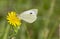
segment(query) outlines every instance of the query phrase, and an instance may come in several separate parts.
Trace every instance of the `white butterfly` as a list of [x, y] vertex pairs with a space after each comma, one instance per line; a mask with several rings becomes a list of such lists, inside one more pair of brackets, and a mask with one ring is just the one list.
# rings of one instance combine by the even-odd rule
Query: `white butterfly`
[[36, 9], [32, 9], [30, 10], [22, 12], [19, 16], [18, 14], [18, 18], [23, 20], [29, 23], [33, 23], [37, 18], [37, 16], [38, 10]]

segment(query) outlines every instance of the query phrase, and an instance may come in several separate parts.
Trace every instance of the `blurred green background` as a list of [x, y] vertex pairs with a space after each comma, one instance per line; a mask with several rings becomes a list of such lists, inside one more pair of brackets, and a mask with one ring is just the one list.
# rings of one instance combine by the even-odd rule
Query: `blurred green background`
[[[59, 39], [60, 35], [59, 37], [59, 31], [60, 17], [60, 0], [0, 0], [0, 39]], [[30, 10], [28, 9], [38, 9], [38, 16], [36, 17], [38, 17], [36, 21], [35, 22], [31, 24], [24, 22], [22, 22], [22, 26], [21, 24], [20, 28], [15, 36], [9, 37], [11, 36], [13, 31], [10, 32], [10, 28], [11, 30], [10, 26], [9, 28], [10, 24], [9, 26], [6, 20], [6, 17], [7, 13], [11, 11], [15, 11], [20, 14], [22, 12], [26, 10]], [[14, 34], [14, 33], [13, 32], [13, 34]]]

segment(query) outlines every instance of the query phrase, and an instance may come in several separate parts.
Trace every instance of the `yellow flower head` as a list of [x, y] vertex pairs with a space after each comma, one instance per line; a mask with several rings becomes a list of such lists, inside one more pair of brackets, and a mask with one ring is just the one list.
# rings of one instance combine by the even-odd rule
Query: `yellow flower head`
[[16, 27], [16, 26], [20, 26], [21, 24], [21, 20], [19, 19], [18, 18], [16, 14], [16, 12], [10, 12], [9, 14], [8, 12], [7, 18], [8, 22]]

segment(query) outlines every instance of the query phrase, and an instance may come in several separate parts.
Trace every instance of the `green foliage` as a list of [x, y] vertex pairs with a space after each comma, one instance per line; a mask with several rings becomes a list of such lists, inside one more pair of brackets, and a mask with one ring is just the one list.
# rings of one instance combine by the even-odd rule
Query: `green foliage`
[[[60, 17], [60, 0], [0, 0], [0, 39], [13, 39], [11, 38], [16, 39], [59, 39], [59, 31]], [[15, 11], [20, 14], [20, 13], [24, 11], [24, 10], [35, 9], [35, 8], [38, 9], [38, 16], [36, 17], [38, 17], [36, 21], [34, 23], [30, 24], [23, 21], [21, 26], [20, 27], [20, 28], [16, 34], [13, 30], [11, 31], [10, 32], [11, 28], [10, 25], [11, 27], [11, 25], [7, 23], [6, 18], [7, 12], [14, 11]]]

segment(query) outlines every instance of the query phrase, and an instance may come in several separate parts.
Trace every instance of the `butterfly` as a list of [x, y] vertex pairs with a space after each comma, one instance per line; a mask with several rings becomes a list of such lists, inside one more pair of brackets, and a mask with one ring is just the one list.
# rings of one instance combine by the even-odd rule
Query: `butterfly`
[[23, 20], [29, 23], [33, 23], [37, 18], [38, 9], [33, 9], [25, 11], [18, 15], [18, 18]]

